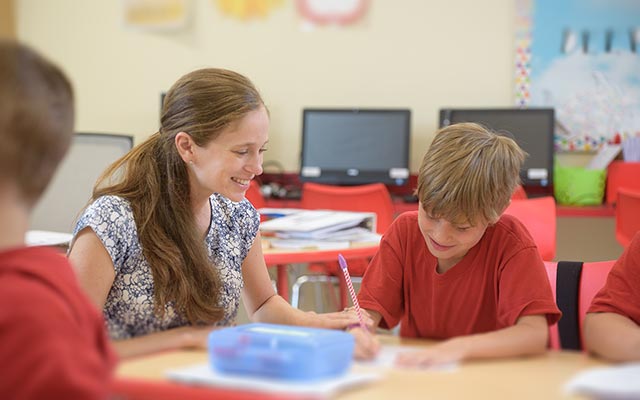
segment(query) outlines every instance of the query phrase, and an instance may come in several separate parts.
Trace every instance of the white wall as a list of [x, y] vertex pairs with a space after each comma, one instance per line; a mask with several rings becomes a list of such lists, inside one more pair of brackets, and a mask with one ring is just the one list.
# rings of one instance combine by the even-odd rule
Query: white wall
[[86, 0], [15, 0], [17, 37], [44, 53], [62, 66], [74, 81], [77, 98], [77, 130], [133, 134], [139, 142], [158, 128], [160, 92], [167, 89], [179, 76], [193, 69], [210, 66], [230, 68], [249, 76], [261, 90], [272, 116], [270, 147], [264, 160], [279, 160], [288, 171], [297, 171], [302, 107], [410, 107], [413, 112], [412, 172], [416, 170], [437, 126], [437, 110], [443, 106], [509, 106], [513, 103], [514, 25], [514, 0], [396, 0], [373, 0], [365, 20], [346, 28], [321, 28], [311, 32], [303, 31], [293, 0], [286, 0], [266, 18], [243, 22], [221, 14], [215, 0], [193, 0], [195, 15], [189, 28], [177, 33], [142, 32], [125, 29], [121, 23], [122, 1]]

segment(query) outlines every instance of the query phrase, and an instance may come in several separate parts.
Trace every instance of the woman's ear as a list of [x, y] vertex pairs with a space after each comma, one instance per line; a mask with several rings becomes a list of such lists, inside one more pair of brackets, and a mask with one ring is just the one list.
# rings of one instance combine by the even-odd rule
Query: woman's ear
[[193, 161], [194, 155], [194, 150], [195, 144], [193, 140], [189, 134], [185, 132], [179, 132], [175, 137], [174, 141], [178, 152], [185, 163], [189, 163]]

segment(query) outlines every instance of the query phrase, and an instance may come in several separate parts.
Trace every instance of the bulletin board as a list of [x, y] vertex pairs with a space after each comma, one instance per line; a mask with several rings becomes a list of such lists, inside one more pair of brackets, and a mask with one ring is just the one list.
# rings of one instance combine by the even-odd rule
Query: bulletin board
[[556, 111], [556, 124], [555, 143], [556, 151], [596, 151], [605, 143], [619, 143], [627, 137], [640, 135], [640, 2], [633, 0], [516, 0], [516, 104], [521, 107], [554, 107]]

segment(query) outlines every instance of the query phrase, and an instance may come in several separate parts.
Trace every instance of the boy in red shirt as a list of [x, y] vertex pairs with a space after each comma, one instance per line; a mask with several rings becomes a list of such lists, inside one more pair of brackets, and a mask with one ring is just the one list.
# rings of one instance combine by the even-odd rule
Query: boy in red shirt
[[5, 399], [97, 399], [106, 397], [115, 360], [108, 343], [101, 316], [81, 290], [64, 255], [45, 247], [25, 247], [25, 237], [32, 208], [45, 189], [69, 146], [73, 131], [73, 95], [70, 83], [59, 69], [33, 51], [14, 42], [0, 40], [0, 222], [0, 328], [0, 394]]
[[613, 361], [625, 362], [630, 361], [640, 361], [640, 232], [636, 233], [628, 247], [614, 265], [609, 274], [605, 286], [596, 294], [588, 311], [584, 324], [584, 331], [585, 345], [588, 350], [595, 354]]
[[[400, 323], [400, 336], [437, 339], [444, 341], [423, 351], [404, 354], [397, 361], [403, 366], [426, 366], [470, 359], [521, 356], [542, 353], [547, 348], [548, 326], [559, 319], [560, 313], [555, 303], [543, 263], [534, 242], [524, 226], [514, 217], [502, 214], [519, 182], [519, 174], [525, 154], [512, 139], [494, 133], [477, 124], [465, 123], [448, 126], [437, 133], [419, 168], [417, 192], [420, 210], [403, 214], [397, 218], [382, 239], [379, 250], [365, 273], [359, 295], [359, 303], [373, 318], [374, 324], [389, 329]], [[352, 330], [358, 342], [356, 354], [364, 358], [374, 356], [376, 349], [370, 339], [356, 329]]]

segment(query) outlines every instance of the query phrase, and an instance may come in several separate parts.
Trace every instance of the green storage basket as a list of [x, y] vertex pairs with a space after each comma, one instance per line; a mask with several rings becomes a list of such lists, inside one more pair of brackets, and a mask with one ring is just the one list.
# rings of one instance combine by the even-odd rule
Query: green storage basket
[[556, 166], [554, 169], [554, 193], [557, 203], [563, 205], [575, 205], [579, 206], [594, 205], [600, 205], [603, 201], [606, 177], [606, 169], [587, 169], [580, 167], [566, 167]]

